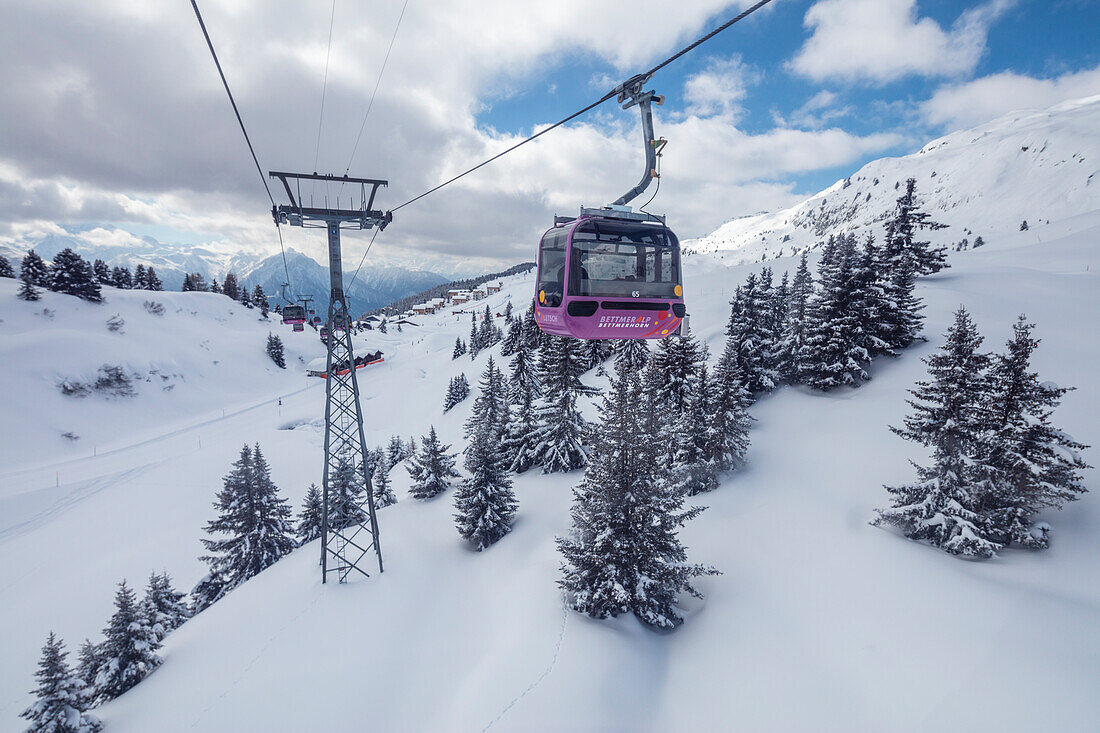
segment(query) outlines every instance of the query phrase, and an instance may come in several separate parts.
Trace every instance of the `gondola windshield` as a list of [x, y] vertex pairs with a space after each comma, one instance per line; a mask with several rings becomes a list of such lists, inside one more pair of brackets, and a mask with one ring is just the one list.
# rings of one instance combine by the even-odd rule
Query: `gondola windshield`
[[675, 288], [679, 282], [679, 254], [674, 235], [666, 228], [633, 224], [591, 220], [576, 227], [572, 237], [569, 289], [569, 295], [619, 297], [664, 298], [676, 297]]

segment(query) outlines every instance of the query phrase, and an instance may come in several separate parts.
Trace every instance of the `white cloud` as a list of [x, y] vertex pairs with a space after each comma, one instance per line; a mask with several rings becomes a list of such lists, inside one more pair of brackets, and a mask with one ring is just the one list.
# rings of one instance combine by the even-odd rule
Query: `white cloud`
[[803, 22], [813, 33], [789, 64], [797, 73], [818, 81], [829, 79], [883, 83], [914, 75], [950, 77], [972, 73], [985, 50], [988, 27], [993, 21], [1014, 4], [1016, 0], [993, 0], [961, 14], [948, 31], [931, 18], [918, 16], [916, 0], [819, 0], [807, 12]]
[[684, 95], [688, 105], [687, 113], [705, 116], [722, 113], [732, 121], [740, 118], [742, 111], [741, 102], [746, 95], [748, 85], [754, 83], [758, 75], [743, 64], [739, 56], [727, 59], [712, 59], [703, 71], [688, 77], [684, 86]]
[[929, 123], [951, 129], [970, 127], [990, 120], [1017, 109], [1049, 107], [1063, 101], [1100, 94], [1100, 66], [1091, 69], [1068, 73], [1049, 79], [1040, 79], [1009, 72], [1005, 72], [984, 77], [969, 82], [941, 87], [921, 107], [922, 114]]

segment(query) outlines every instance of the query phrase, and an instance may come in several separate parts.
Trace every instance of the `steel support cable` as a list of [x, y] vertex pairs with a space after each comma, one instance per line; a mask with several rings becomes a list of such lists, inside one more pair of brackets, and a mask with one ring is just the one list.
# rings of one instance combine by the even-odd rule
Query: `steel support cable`
[[[390, 210], [392, 213], [429, 195], [496, 160], [558, 127], [584, 114], [617, 95], [620, 88], [616, 88], [582, 109], [515, 144], [505, 150], [422, 193]], [[728, 21], [661, 62], [640, 76], [646, 80], [658, 71], [712, 38], [771, 2], [773, 0], [761, 0]]]
[[[221, 65], [196, 0], [190, 0], [201, 29], [232, 107], [264, 188], [274, 209], [276, 205], [266, 178], [260, 165], [255, 151]], [[276, 224], [287, 283], [290, 286], [290, 278], [280, 226], [276, 220]]]
[[352, 278], [345, 290], [346, 294], [350, 294], [351, 287], [354, 283], [369, 251], [378, 235], [382, 231], [380, 228], [376, 228], [367, 247], [364, 252]]
[[333, 0], [330, 17], [330, 24], [326, 54], [326, 60], [320, 107], [319, 119], [315, 152], [314, 174], [316, 172], [319, 159], [319, 147], [321, 138], [323, 122], [323, 117], [327, 87], [327, 79], [329, 68], [336, 1], [337, 0]]

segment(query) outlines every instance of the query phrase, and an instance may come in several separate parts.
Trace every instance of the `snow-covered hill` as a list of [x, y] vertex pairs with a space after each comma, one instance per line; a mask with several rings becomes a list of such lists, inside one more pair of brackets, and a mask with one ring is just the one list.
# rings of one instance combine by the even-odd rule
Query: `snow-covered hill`
[[1031, 227], [1100, 208], [1100, 95], [1055, 106], [1047, 110], [1018, 112], [973, 129], [953, 133], [928, 143], [917, 153], [899, 158], [887, 158], [871, 162], [851, 176], [799, 204], [785, 210], [733, 219], [706, 237], [684, 243], [692, 251], [722, 253], [723, 260], [733, 263], [751, 262], [800, 251], [835, 233], [870, 230], [881, 237], [881, 225], [911, 176], [916, 180], [919, 199], [935, 219], [952, 226], [927, 234], [935, 243], [952, 244], [981, 236], [988, 244], [1018, 230], [1025, 219]]
[[[1053, 525], [1053, 545], [1044, 552], [1004, 551], [992, 562], [967, 562], [867, 524], [888, 497], [882, 486], [910, 480], [921, 451], [887, 430], [907, 413], [906, 396], [961, 303], [970, 310], [993, 351], [1001, 348], [1018, 313], [1027, 312], [1042, 340], [1033, 364], [1044, 379], [1075, 387], [1056, 414], [1056, 424], [1088, 443], [1100, 441], [1100, 343], [1089, 331], [1089, 314], [1100, 312], [1100, 214], [1089, 195], [1055, 209], [1056, 194], [1043, 199], [1042, 225], [1020, 233], [1012, 220], [980, 249], [950, 254], [952, 268], [920, 281], [929, 341], [873, 366], [873, 379], [857, 390], [782, 389], [757, 403], [747, 466], [702, 499], [710, 508], [683, 530], [692, 560], [714, 564], [723, 574], [698, 581], [706, 600], [684, 599], [687, 623], [673, 634], [655, 634], [630, 617], [598, 622], [562, 608], [555, 537], [567, 532], [574, 475], [517, 477], [518, 517], [514, 531], [484, 553], [473, 553], [454, 531], [452, 492], [425, 503], [407, 496], [408, 476], [400, 465], [391, 473], [400, 502], [379, 512], [386, 573], [348, 585], [320, 584], [315, 542], [276, 564], [168, 636], [161, 667], [133, 690], [97, 710], [111, 732], [211, 730], [649, 731], [745, 730], [754, 731], [1100, 730], [1100, 634], [1100, 474], [1085, 473], [1090, 495], [1044, 518]], [[51, 403], [57, 375], [36, 354], [58, 359], [59, 295], [23, 312], [3, 305], [4, 416], [15, 406], [20, 422], [4, 423], [0, 470], [0, 683], [0, 727], [16, 728], [42, 641], [52, 628], [74, 649], [105, 626], [119, 579], [140, 585], [151, 570], [167, 570], [183, 589], [205, 574], [199, 541], [216, 491], [243, 442], [261, 444], [280, 490], [296, 507], [321, 472], [323, 388], [292, 370], [267, 375], [261, 343], [269, 328], [198, 293], [164, 295], [174, 321], [144, 320], [143, 293], [108, 293], [108, 306], [72, 305], [80, 349], [134, 349], [150, 342], [189, 377], [169, 393], [140, 393], [155, 414], [119, 413], [105, 429], [119, 432], [109, 453], [76, 457], [54, 432], [53, 418], [85, 404], [116, 410], [111, 400]], [[386, 352], [386, 363], [359, 372], [368, 444], [424, 434], [431, 424], [458, 449], [472, 398], [443, 414], [445, 385], [461, 371], [475, 381], [497, 349], [452, 361], [454, 339], [469, 333], [470, 313], [446, 311], [361, 343]], [[761, 267], [723, 251], [685, 259], [686, 296], [695, 332], [719, 353], [733, 288]], [[533, 294], [531, 274], [514, 277], [476, 309], [526, 306]], [[224, 354], [225, 374], [194, 346], [210, 332]], [[282, 327], [292, 359], [321, 351], [314, 335], [298, 345]], [[210, 409], [199, 413], [168, 401], [183, 390]], [[50, 457], [40, 456], [22, 432], [51, 436]], [[127, 334], [107, 332], [105, 319], [124, 306]], [[1075, 177], [1044, 177], [1068, 201]], [[102, 359], [98, 351], [72, 363], [94, 373]], [[1018, 196], [1009, 178], [989, 206]], [[798, 263], [789, 256], [766, 263], [781, 273]], [[32, 312], [36, 306], [57, 310], [52, 322]], [[0, 304], [16, 303], [9, 290], [0, 290]], [[981, 220], [983, 208], [973, 204], [966, 215]], [[238, 373], [251, 381], [221, 384]], [[966, 200], [945, 189], [941, 200]], [[219, 409], [233, 395], [238, 409]]]

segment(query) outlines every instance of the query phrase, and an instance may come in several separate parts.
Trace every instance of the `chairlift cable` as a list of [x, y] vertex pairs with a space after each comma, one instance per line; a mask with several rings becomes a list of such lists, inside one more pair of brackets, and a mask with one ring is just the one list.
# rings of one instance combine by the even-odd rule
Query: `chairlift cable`
[[[481, 168], [554, 129], [584, 114], [617, 95], [622, 87], [620, 85], [589, 105], [515, 144], [505, 150], [393, 208], [392, 213], [429, 195]], [[725, 23], [703, 36], [634, 79], [640, 78], [644, 81], [663, 68], [771, 2], [773, 0], [759, 0], [757, 3], [743, 11]]]
[[321, 139], [325, 101], [327, 89], [327, 80], [331, 50], [336, 0], [333, 0], [331, 9], [330, 20], [330, 24], [326, 54], [326, 60], [323, 83], [316, 143], [315, 150], [315, 161], [313, 170], [316, 172], [319, 159], [319, 147]]

